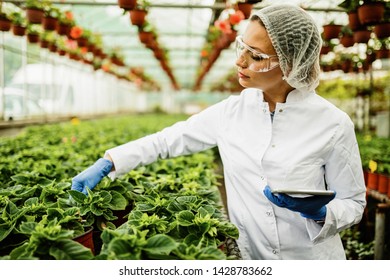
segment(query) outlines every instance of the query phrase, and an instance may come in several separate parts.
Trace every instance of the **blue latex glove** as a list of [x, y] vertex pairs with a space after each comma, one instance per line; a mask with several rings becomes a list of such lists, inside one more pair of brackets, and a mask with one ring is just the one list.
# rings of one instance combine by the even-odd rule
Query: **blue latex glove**
[[110, 172], [114, 164], [109, 160], [102, 158], [100, 158], [91, 166], [76, 176], [72, 180], [72, 185], [71, 189], [76, 190], [85, 194], [87, 194], [87, 188], [92, 189], [101, 181], [103, 177], [107, 176]]
[[266, 186], [263, 191], [265, 195], [271, 202], [280, 207], [286, 208], [292, 211], [299, 212], [303, 217], [315, 220], [323, 220], [326, 215], [326, 206], [330, 201], [334, 199], [336, 192], [332, 195], [321, 196], [299, 197], [292, 197], [288, 195], [280, 193], [276, 195], [273, 194], [269, 186]]

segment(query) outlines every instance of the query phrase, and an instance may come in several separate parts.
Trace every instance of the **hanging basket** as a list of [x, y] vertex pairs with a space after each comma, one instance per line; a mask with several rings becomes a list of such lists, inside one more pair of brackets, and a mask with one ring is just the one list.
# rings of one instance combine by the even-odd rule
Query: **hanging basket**
[[40, 47], [43, 48], [48, 48], [49, 46], [49, 42], [46, 40], [40, 40]]
[[39, 35], [37, 34], [27, 34], [27, 39], [29, 43], [38, 43], [39, 41]]
[[353, 35], [354, 37], [354, 41], [357, 43], [367, 43], [371, 37], [371, 31], [367, 30], [356, 30]]
[[71, 28], [69, 25], [61, 23], [58, 23], [56, 29], [57, 33], [60, 35], [64, 35], [69, 36]]
[[153, 40], [153, 33], [151, 32], [144, 31], [140, 31], [138, 34], [138, 36], [140, 40], [141, 43], [146, 44]]
[[40, 9], [27, 8], [26, 11], [26, 17], [29, 23], [36, 24], [40, 24], [42, 21], [44, 15], [44, 11]]
[[359, 6], [357, 10], [360, 23], [364, 25], [370, 25], [378, 23], [383, 19], [385, 8], [385, 6], [383, 2], [374, 2], [372, 3], [367, 3], [360, 6]]
[[42, 20], [42, 26], [44, 30], [51, 31], [56, 30], [58, 22], [58, 20], [57, 18], [47, 17], [43, 17]]
[[323, 26], [323, 36], [324, 40], [329, 40], [334, 38], [338, 38], [342, 28], [342, 25], [329, 24]]
[[237, 7], [239, 11], [240, 10], [244, 15], [245, 19], [248, 19], [250, 16], [253, 8], [253, 4], [247, 3], [237, 3]]
[[76, 40], [79, 47], [86, 47], [88, 43], [88, 42], [87, 38], [81, 37], [77, 38]]
[[145, 22], [145, 20], [147, 13], [145, 10], [130, 10], [130, 19], [132, 24], [138, 26], [142, 26]]
[[135, 8], [136, 6], [137, 1], [135, 0], [118, 0], [118, 3], [119, 7], [125, 10], [131, 10]]
[[374, 30], [373, 30], [375, 34], [378, 39], [383, 39], [389, 37], [390, 37], [390, 22], [381, 22], [383, 23], [379, 23], [374, 26]]
[[15, 25], [12, 26], [12, 31], [15, 36], [24, 36], [26, 33], [26, 27]]
[[6, 32], [10, 30], [11, 28], [12, 23], [10, 19], [0, 17], [0, 31], [4, 31]]
[[353, 35], [344, 35], [340, 38], [340, 42], [345, 48], [353, 46], [355, 42], [354, 39]]
[[356, 11], [348, 13], [348, 16], [349, 24], [348, 24], [352, 31], [353, 31], [357, 30], [361, 28], [361, 26], [357, 12], [358, 11]]

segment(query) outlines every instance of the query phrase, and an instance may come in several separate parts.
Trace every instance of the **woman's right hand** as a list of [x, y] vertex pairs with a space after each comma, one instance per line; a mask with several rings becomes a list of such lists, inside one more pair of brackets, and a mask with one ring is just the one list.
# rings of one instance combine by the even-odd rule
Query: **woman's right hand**
[[91, 166], [76, 176], [72, 180], [72, 185], [71, 189], [76, 190], [85, 194], [87, 194], [87, 187], [91, 190], [106, 176], [108, 175], [113, 168], [113, 162], [110, 160], [104, 158], [100, 158]]

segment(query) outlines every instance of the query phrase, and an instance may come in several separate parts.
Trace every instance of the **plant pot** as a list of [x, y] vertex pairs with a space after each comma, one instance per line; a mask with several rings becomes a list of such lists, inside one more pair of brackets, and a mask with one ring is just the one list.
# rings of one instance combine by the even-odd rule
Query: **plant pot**
[[334, 38], [338, 38], [342, 28], [342, 25], [327, 24], [329, 25], [323, 25], [323, 36], [324, 40], [329, 40]]
[[348, 18], [349, 24], [348, 24], [352, 31], [354, 31], [360, 29], [361, 29], [361, 25], [358, 16], [357, 11], [352, 12], [348, 13]]
[[93, 227], [88, 227], [85, 232], [80, 235], [73, 238], [73, 240], [77, 242], [90, 249], [94, 255], [95, 253], [93, 238]]
[[49, 42], [45, 40], [40, 40], [40, 47], [43, 48], [48, 48], [49, 46]]
[[138, 1], [134, 0], [118, 0], [118, 3], [119, 7], [125, 10], [131, 10], [135, 8], [136, 6], [136, 2]]
[[387, 194], [388, 188], [388, 176], [384, 174], [378, 174], [378, 192], [383, 194]]
[[52, 43], [51, 45], [50, 43], [48, 48], [50, 52], [55, 53], [57, 52], [57, 46], [56, 45]]
[[353, 38], [354, 36], [354, 41], [357, 43], [367, 43], [371, 37], [371, 31], [367, 30], [363, 29], [365, 30], [358, 30], [354, 31]]
[[378, 39], [383, 39], [387, 37], [390, 37], [390, 22], [383, 22], [374, 26], [374, 33]]
[[378, 23], [383, 19], [385, 8], [385, 6], [383, 2], [374, 2], [372, 3], [367, 3], [360, 6], [359, 6], [357, 10], [360, 23], [364, 25], [370, 25]]
[[11, 28], [12, 23], [11, 20], [9, 20], [5, 18], [0, 18], [0, 31], [4, 31], [6, 32], [10, 30]]
[[353, 46], [355, 42], [354, 39], [353, 35], [344, 35], [340, 38], [340, 42], [345, 48]]
[[57, 49], [57, 51], [58, 55], [63, 56], [67, 55], [66, 54], [66, 51], [61, 49]]
[[86, 47], [88, 43], [88, 42], [87, 38], [79, 37], [81, 38], [77, 38], [76, 40], [79, 47]]
[[26, 27], [15, 25], [12, 26], [12, 31], [15, 36], [24, 36], [26, 32]]
[[58, 22], [58, 20], [57, 18], [47, 17], [43, 17], [42, 20], [42, 26], [44, 30], [51, 31], [56, 30]]
[[239, 11], [240, 10], [244, 15], [245, 19], [248, 19], [250, 16], [253, 8], [253, 4], [247, 3], [237, 3], [237, 7]]
[[44, 14], [43, 10], [37, 9], [30, 8], [26, 9], [26, 17], [29, 23], [38, 24], [40, 24], [42, 21]]
[[390, 50], [386, 49], [380, 49], [376, 51], [376, 58], [379, 59], [383, 59], [390, 58]]
[[27, 34], [27, 39], [29, 43], [38, 43], [39, 41], [39, 35], [37, 34]]
[[111, 221], [116, 227], [118, 227], [123, 224], [127, 222], [128, 221], [128, 217], [127, 216], [131, 211], [133, 209], [132, 205], [128, 205], [124, 210], [119, 210], [113, 211], [113, 215], [118, 217], [118, 219]]
[[378, 188], [378, 174], [376, 173], [368, 172], [367, 177], [367, 188], [369, 188], [373, 190], [377, 190]]
[[151, 32], [141, 31], [138, 33], [138, 37], [139, 37], [141, 43], [146, 44], [150, 42], [153, 38], [153, 33]]
[[140, 26], [142, 26], [144, 24], [147, 13], [145, 10], [130, 10], [130, 19], [133, 25]]
[[70, 31], [71, 27], [69, 25], [61, 23], [58, 23], [56, 29], [57, 33], [60, 35], [64, 35], [69, 36]]

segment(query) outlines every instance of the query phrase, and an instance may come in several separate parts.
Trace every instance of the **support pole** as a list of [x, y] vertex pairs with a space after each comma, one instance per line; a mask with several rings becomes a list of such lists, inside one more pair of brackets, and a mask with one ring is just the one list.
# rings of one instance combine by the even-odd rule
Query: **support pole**
[[384, 255], [385, 236], [386, 222], [386, 213], [390, 208], [390, 204], [379, 203], [377, 206], [376, 212], [375, 223], [375, 241], [374, 254], [374, 258], [375, 260], [379, 260], [383, 259]]

